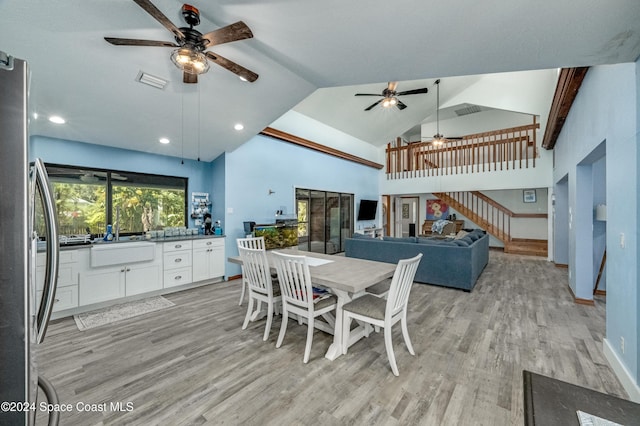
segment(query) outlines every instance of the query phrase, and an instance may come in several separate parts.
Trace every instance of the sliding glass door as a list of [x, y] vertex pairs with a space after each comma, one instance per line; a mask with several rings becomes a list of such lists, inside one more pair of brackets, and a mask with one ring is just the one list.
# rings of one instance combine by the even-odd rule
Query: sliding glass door
[[353, 233], [353, 194], [348, 194], [298, 188], [296, 192], [296, 203], [297, 209], [299, 249], [307, 251], [332, 254], [344, 251], [344, 240]]

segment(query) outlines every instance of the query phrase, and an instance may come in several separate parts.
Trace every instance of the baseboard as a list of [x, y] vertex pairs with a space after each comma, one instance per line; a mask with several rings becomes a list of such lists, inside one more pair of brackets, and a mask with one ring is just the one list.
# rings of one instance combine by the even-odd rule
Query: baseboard
[[569, 269], [568, 268], [568, 264], [564, 264], [554, 263], [555, 266], [559, 268]]
[[640, 388], [634, 380], [632, 375], [620, 359], [607, 338], [603, 339], [603, 353], [614, 373], [621, 383], [628, 395], [630, 400], [637, 403], [640, 403]]
[[574, 303], [578, 304], [591, 306], [595, 306], [595, 303], [593, 299], [587, 299], [577, 298], [571, 287], [568, 284], [567, 287], [571, 295], [574, 300]]
[[602, 296], [606, 296], [606, 290], [595, 290], [594, 294], [597, 295]]
[[229, 276], [227, 280], [230, 281], [237, 279], [241, 279], [242, 278], [242, 274], [236, 274], [238, 275]]

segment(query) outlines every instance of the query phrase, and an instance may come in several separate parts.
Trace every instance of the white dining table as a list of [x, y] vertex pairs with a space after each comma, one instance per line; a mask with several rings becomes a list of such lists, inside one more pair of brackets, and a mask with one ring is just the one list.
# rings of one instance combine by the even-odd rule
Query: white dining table
[[[334, 360], [342, 354], [342, 335], [343, 313], [342, 306], [365, 293], [365, 289], [394, 275], [396, 264], [347, 257], [340, 255], [330, 255], [287, 248], [289, 249], [270, 250], [266, 252], [270, 265], [274, 265], [272, 251], [293, 255], [307, 255], [312, 282], [328, 288], [337, 296], [336, 316], [333, 342], [330, 346], [325, 356], [328, 360]], [[359, 325], [350, 332], [349, 347], [367, 334], [364, 326]], [[242, 261], [239, 256], [228, 257], [229, 262], [242, 265]]]

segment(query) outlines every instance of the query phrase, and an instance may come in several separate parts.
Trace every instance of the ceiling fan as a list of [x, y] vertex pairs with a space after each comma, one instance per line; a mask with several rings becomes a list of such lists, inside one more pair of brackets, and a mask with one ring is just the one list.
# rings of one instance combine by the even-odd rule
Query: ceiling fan
[[215, 63], [239, 76], [244, 81], [254, 82], [258, 78], [257, 74], [240, 65], [213, 52], [204, 50], [210, 47], [230, 42], [252, 38], [253, 34], [249, 28], [244, 22], [240, 21], [204, 34], [193, 28], [200, 23], [199, 9], [185, 3], [181, 9], [183, 18], [189, 27], [177, 27], [149, 0], [132, 0], [172, 33], [176, 42], [108, 37], [104, 37], [106, 41], [114, 45], [123, 46], [139, 46], [172, 47], [176, 48], [171, 55], [171, 59], [175, 65], [183, 71], [183, 83], [197, 83], [199, 74], [207, 73], [209, 66], [208, 61]]
[[402, 110], [408, 107], [396, 97], [400, 96], [427, 93], [429, 88], [422, 88], [399, 92], [396, 91], [398, 82], [389, 82], [387, 88], [384, 89], [381, 94], [376, 94], [358, 93], [354, 96], [378, 96], [383, 98], [366, 108], [365, 111], [369, 111], [379, 104], [386, 108], [394, 106], [401, 110]]
[[434, 83], [436, 86], [436, 134], [431, 138], [425, 138], [431, 140], [425, 142], [429, 142], [435, 146], [442, 146], [446, 142], [454, 140], [461, 140], [461, 137], [454, 137], [446, 138], [440, 133], [439, 128], [439, 89], [440, 79], [437, 79]]

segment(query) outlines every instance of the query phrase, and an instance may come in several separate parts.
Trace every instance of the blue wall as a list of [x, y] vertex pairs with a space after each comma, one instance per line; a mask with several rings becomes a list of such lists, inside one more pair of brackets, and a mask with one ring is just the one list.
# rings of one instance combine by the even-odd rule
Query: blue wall
[[[584, 80], [558, 139], [555, 149], [554, 183], [568, 176], [568, 207], [570, 211], [569, 241], [571, 247], [593, 246], [593, 207], [601, 196], [592, 182], [597, 173], [583, 174], [586, 164], [596, 164], [599, 158], [602, 142], [606, 141], [605, 173], [607, 214], [606, 231], [607, 262], [606, 273], [607, 286], [605, 355], [632, 398], [640, 401], [639, 364], [640, 297], [638, 289], [639, 266], [638, 261], [638, 224], [640, 220], [638, 189], [639, 172], [638, 127], [640, 120], [638, 109], [639, 86], [637, 73], [638, 63], [591, 67]], [[579, 250], [570, 250], [569, 269], [573, 274], [571, 285], [579, 292], [594, 282], [580, 282], [575, 273], [583, 259], [577, 258]], [[593, 279], [593, 266], [589, 264], [585, 278]], [[621, 347], [621, 337], [625, 342], [625, 351]], [[593, 258], [591, 250], [587, 255], [590, 262]], [[624, 247], [620, 242], [624, 234]]]
[[[357, 208], [360, 199], [378, 199], [378, 170], [264, 136], [258, 135], [232, 152], [226, 154], [225, 166], [226, 170], [225, 182], [226, 206], [225, 225], [227, 255], [233, 256], [238, 254], [235, 239], [244, 236], [243, 221], [254, 221], [258, 223], [274, 223], [275, 210], [282, 210], [286, 214], [295, 214], [295, 188], [306, 188], [355, 194], [354, 208]], [[238, 265], [227, 263], [227, 276], [240, 274], [240, 269]], [[269, 190], [275, 192], [269, 195]]]
[[[210, 163], [187, 160], [182, 165], [180, 158], [165, 156], [86, 143], [37, 136], [33, 136], [30, 141], [29, 154], [31, 160], [40, 157], [47, 163], [97, 168], [154, 174], [169, 176], [184, 177], [189, 179], [187, 197], [190, 204], [190, 192], [212, 192], [212, 164]], [[214, 206], [223, 203], [224, 193], [218, 200], [214, 194], [213, 200]], [[194, 226], [193, 220], [189, 218], [189, 227]]]

